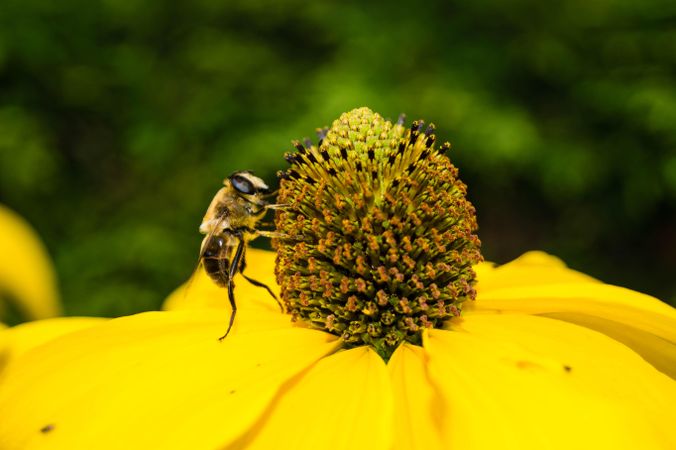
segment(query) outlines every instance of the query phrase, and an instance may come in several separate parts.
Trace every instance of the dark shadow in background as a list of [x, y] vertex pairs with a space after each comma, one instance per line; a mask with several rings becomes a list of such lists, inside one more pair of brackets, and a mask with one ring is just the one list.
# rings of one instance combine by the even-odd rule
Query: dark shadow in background
[[249, 169], [272, 181], [291, 139], [307, 137], [345, 111], [364, 104], [392, 119], [401, 112], [436, 123], [439, 139], [453, 142], [452, 160], [459, 167], [478, 211], [486, 259], [504, 262], [530, 249], [543, 249], [564, 258], [569, 265], [611, 283], [627, 286], [674, 302], [676, 295], [676, 126], [676, 8], [669, 1], [569, 0], [554, 4], [535, 1], [434, 2], [415, 8], [409, 4], [348, 2], [221, 2], [217, 0], [132, 2], [70, 0], [47, 5], [38, 0], [6, 0], [0, 10], [0, 199], [33, 223], [54, 255], [68, 314], [115, 315], [157, 308], [164, 297], [191, 273], [199, 246], [198, 223], [221, 179], [237, 169]]

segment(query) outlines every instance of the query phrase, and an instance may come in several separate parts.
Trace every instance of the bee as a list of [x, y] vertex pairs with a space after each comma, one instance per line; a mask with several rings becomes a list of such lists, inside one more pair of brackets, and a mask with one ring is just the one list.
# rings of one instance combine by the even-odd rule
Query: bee
[[282, 304], [270, 288], [263, 283], [249, 277], [243, 273], [246, 266], [246, 247], [248, 242], [259, 236], [277, 237], [276, 233], [257, 229], [256, 226], [269, 209], [277, 209], [280, 205], [271, 204], [265, 200], [273, 195], [264, 181], [249, 171], [237, 171], [223, 181], [224, 186], [216, 194], [210, 204], [199, 228], [199, 232], [206, 235], [201, 244], [199, 261], [212, 281], [221, 287], [227, 288], [228, 297], [232, 310], [227, 331], [219, 340], [223, 340], [229, 333], [233, 325], [237, 310], [234, 294], [234, 276], [240, 272], [244, 278], [253, 285], [266, 289], [283, 310]]

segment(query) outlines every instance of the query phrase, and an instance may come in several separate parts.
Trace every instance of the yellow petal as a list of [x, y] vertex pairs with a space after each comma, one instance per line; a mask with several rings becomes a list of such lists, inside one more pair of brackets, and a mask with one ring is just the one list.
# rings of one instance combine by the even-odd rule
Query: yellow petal
[[429, 372], [443, 392], [439, 400], [445, 404], [444, 424], [449, 437], [448, 447], [466, 450], [495, 448], [508, 449], [571, 449], [575, 448], [604, 449], [658, 449], [676, 448], [676, 429], [672, 426], [676, 411], [676, 383], [652, 367], [625, 346], [601, 334], [569, 323], [542, 317], [507, 314], [498, 315], [469, 314], [455, 326], [454, 331], [432, 330], [423, 343], [429, 355]]
[[222, 343], [217, 339], [224, 329], [228, 314], [208, 310], [198, 311], [146, 313], [110, 321], [102, 325], [65, 335], [24, 354], [3, 373], [0, 385], [0, 446], [4, 450], [19, 449], [189, 449], [194, 450], [223, 448], [248, 430], [264, 412], [283, 385], [336, 347], [336, 339], [324, 333], [285, 325], [271, 326], [269, 315], [259, 321], [254, 315], [247, 317]]
[[444, 449], [448, 440], [443, 426], [444, 404], [439, 401], [440, 391], [427, 372], [427, 356], [422, 347], [406, 344], [402, 344], [393, 354], [388, 365], [393, 388], [394, 402], [394, 450], [415, 450], [420, 449], [431, 450]]
[[598, 283], [594, 284], [585, 283], [581, 284], [568, 283], [543, 286], [518, 287], [479, 293], [474, 308], [474, 312], [511, 312], [544, 315], [582, 325], [603, 333], [627, 345], [659, 369], [676, 378], [676, 310], [654, 298], [628, 289]]
[[7, 328], [4, 324], [0, 323], [0, 374], [8, 364], [11, 359], [11, 346], [8, 337], [4, 331]]
[[277, 287], [276, 280], [274, 273], [275, 265], [276, 252], [263, 250], [252, 248], [248, 248], [246, 254], [246, 261], [247, 263], [245, 271], [246, 275], [264, 283], [271, 287]]
[[491, 276], [492, 271], [496, 270], [496, 266], [494, 263], [483, 261], [473, 266], [473, 270], [474, 270], [477, 276], [477, 280], [479, 280], [479, 282], [485, 278]]
[[60, 314], [61, 310], [54, 272], [49, 255], [32, 227], [15, 213], [0, 204], [0, 247], [2, 251], [0, 255], [0, 291], [5, 290], [18, 302], [17, 307], [27, 318], [34, 319], [53, 317]]
[[0, 330], [0, 334], [7, 346], [6, 351], [6, 362], [12, 361], [29, 350], [42, 344], [65, 334], [93, 326], [101, 324], [109, 319], [89, 317], [61, 317], [29, 322], [4, 330]]
[[[162, 310], [175, 310], [209, 308], [222, 310], [230, 307], [226, 289], [219, 287], [209, 278], [204, 270], [200, 267], [193, 275], [191, 279], [179, 287], [166, 298]], [[246, 275], [269, 286], [278, 298], [280, 291], [274, 276], [275, 252], [249, 248], [246, 253], [247, 257]], [[258, 306], [280, 312], [279, 307], [277, 303], [264, 288], [255, 286], [248, 282], [245, 278], [238, 274], [235, 279], [235, 297], [238, 308], [246, 308], [252, 305], [250, 300], [240, 302], [239, 299], [254, 299]]]
[[477, 273], [477, 291], [481, 293], [488, 292], [494, 289], [501, 289], [509, 287], [538, 285], [545, 284], [577, 283], [584, 282], [595, 283], [599, 281], [587, 275], [570, 269], [558, 258], [539, 251], [529, 251], [518, 258], [502, 266], [492, 267], [490, 263], [483, 263], [473, 267]]
[[577, 324], [600, 332], [626, 345], [635, 351], [656, 368], [676, 380], [676, 342], [667, 340], [659, 335], [619, 322], [601, 317], [575, 312], [562, 312], [558, 313], [542, 314], [542, 316], [549, 317]]
[[297, 450], [312, 450], [321, 449], [344, 450], [361, 449], [386, 450], [392, 448], [392, 393], [385, 363], [372, 349], [360, 347], [330, 355], [324, 358], [280, 393], [276, 403], [250, 434], [231, 448], [264, 449], [287, 448]]

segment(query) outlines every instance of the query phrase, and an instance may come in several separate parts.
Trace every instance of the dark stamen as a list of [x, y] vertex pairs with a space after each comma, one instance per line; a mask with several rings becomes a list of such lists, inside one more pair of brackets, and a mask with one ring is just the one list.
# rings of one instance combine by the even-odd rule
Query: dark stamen
[[416, 142], [418, 137], [420, 133], [420, 129], [421, 129], [424, 123], [421, 119], [420, 121], [414, 121], [411, 127], [410, 137], [409, 142], [410, 145], [412, 145]]
[[299, 141], [295, 140], [296, 141], [292, 141], [292, 145], [302, 154], [306, 152], [306, 150], [302, 144]]

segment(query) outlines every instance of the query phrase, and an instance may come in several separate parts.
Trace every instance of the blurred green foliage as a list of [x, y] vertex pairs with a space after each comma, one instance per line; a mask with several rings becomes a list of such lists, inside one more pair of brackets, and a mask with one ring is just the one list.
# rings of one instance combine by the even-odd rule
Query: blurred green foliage
[[529, 249], [543, 249], [563, 257], [570, 265], [612, 283], [628, 286], [673, 301], [676, 293], [676, 3], [664, 0], [566, 0], [559, 2], [481, 0], [473, 2], [438, 1], [415, 5], [389, 2], [219, 1], [120, 0], [86, 1], [3, 0], [0, 15], [0, 200], [25, 216], [39, 230], [54, 257], [68, 313], [113, 316], [157, 308], [165, 295], [191, 274], [201, 238], [196, 230], [204, 211], [223, 177], [238, 169], [249, 169], [272, 181], [292, 138], [313, 137], [313, 129], [330, 124], [341, 112], [365, 105], [393, 119], [401, 112], [436, 123], [439, 139], [453, 142], [452, 156], [478, 209], [486, 259], [503, 262]]

